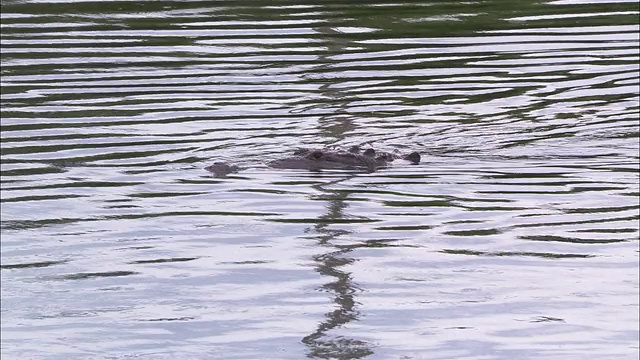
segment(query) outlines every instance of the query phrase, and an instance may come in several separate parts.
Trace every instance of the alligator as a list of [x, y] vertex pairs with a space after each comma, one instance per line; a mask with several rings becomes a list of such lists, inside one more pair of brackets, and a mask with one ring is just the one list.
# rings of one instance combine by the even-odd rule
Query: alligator
[[[394, 152], [375, 151], [372, 147], [363, 151], [357, 146], [353, 146], [346, 151], [338, 148], [309, 149], [303, 148], [296, 150], [292, 156], [267, 162], [268, 167], [282, 169], [302, 169], [314, 171], [319, 171], [325, 169], [339, 169], [364, 170], [372, 172], [380, 168], [387, 167], [395, 160], [405, 160], [412, 164], [419, 164], [421, 158], [419, 152], [414, 152], [404, 155]], [[204, 168], [217, 177], [223, 177], [229, 174], [242, 170], [242, 168], [236, 165], [232, 165], [225, 162], [216, 162], [211, 165]]]

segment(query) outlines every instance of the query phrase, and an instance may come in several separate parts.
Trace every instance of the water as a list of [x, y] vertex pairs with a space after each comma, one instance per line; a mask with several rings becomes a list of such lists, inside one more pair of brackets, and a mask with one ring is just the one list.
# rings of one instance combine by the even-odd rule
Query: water
[[[2, 1], [2, 304], [2, 359], [542, 359], [638, 359], [639, 81], [638, 1], [386, 2], [348, 5], [337, 2], [188, 1], [186, 2]], [[297, 146], [354, 145], [422, 152], [422, 164], [396, 166], [371, 173], [352, 171], [313, 172], [267, 168], [264, 163], [290, 153]], [[226, 178], [214, 178], [202, 168], [221, 159], [247, 168]]]

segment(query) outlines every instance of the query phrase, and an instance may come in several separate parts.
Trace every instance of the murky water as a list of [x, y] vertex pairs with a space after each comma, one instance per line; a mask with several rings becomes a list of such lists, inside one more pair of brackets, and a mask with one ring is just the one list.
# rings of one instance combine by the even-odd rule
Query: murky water
[[[358, 3], [285, 1], [2, 1], [2, 337], [2, 359], [552, 359], [637, 359], [639, 350], [639, 165], [638, 1], [388, 2]], [[422, 153], [421, 165], [400, 165], [373, 172], [269, 169], [265, 164], [302, 146], [355, 145]], [[244, 171], [218, 179], [202, 169], [218, 159], [241, 165]]]

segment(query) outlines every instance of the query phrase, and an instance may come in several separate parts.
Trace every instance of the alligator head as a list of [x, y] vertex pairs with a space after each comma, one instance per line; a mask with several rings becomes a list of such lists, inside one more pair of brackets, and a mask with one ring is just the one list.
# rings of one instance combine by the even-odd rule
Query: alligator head
[[[323, 149], [298, 149], [291, 156], [271, 161], [267, 163], [268, 167], [286, 169], [303, 169], [315, 171], [326, 169], [361, 169], [369, 171], [374, 171], [380, 168], [388, 166], [395, 160], [405, 160], [413, 164], [418, 164], [420, 161], [420, 153], [414, 152], [404, 155], [394, 152], [385, 152], [381, 151], [377, 152], [373, 149], [369, 148], [363, 151], [358, 146], [354, 146], [346, 150], [325, 148]], [[239, 170], [237, 166], [231, 165], [221, 162], [217, 162], [212, 165], [205, 168], [216, 176], [222, 177]]]
[[300, 149], [293, 153], [294, 156], [272, 161], [268, 165], [275, 168], [300, 169], [318, 170], [325, 169], [366, 169], [370, 171], [374, 171], [379, 168], [388, 166], [392, 162], [397, 159], [403, 159], [415, 164], [420, 163], [420, 155], [416, 152], [405, 155], [387, 152], [378, 152], [370, 148], [363, 151], [354, 146], [347, 151], [336, 149]]

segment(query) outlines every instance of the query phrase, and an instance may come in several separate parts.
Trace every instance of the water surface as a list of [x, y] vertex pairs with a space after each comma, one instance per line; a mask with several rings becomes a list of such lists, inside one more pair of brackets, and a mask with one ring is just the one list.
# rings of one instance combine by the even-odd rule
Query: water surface
[[[2, 1], [2, 222], [2, 359], [461, 359], [637, 359], [639, 354], [639, 185], [639, 34], [637, 1], [389, 2], [362, 3], [279, 1]], [[400, 165], [373, 172], [269, 169], [264, 163], [291, 153], [296, 147], [353, 146], [420, 152], [424, 160], [418, 166]], [[215, 178], [202, 168], [221, 159], [247, 168], [226, 178]]]

